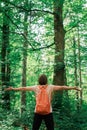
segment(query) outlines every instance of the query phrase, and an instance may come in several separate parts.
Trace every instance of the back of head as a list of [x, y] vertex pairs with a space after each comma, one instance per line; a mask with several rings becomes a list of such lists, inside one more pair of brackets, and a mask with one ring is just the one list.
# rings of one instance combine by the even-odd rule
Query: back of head
[[47, 83], [47, 76], [44, 74], [40, 75], [40, 76], [38, 80], [39, 84], [42, 85], [46, 85]]

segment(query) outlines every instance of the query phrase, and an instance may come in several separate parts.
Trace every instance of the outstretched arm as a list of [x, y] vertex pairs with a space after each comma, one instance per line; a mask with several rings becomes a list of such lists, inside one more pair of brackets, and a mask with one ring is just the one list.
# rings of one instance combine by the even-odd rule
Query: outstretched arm
[[62, 90], [74, 90], [81, 91], [82, 89], [77, 87], [73, 87], [63, 86], [53, 86], [53, 90], [55, 91]]
[[16, 88], [10, 87], [5, 89], [5, 91], [12, 91], [10, 90], [17, 91], [34, 91], [35, 90], [35, 86], [30, 86], [32, 87], [22, 87]]

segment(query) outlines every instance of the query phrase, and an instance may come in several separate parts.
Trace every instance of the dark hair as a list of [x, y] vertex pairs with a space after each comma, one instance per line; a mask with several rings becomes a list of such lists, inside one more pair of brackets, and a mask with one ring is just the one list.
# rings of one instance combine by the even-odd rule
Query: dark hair
[[46, 85], [47, 83], [47, 76], [44, 74], [40, 75], [40, 76], [38, 80], [39, 84], [42, 85]]

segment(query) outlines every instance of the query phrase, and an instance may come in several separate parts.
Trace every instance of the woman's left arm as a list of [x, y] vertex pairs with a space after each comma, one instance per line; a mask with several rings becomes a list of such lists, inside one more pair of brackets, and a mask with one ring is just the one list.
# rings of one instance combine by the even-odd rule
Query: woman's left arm
[[74, 90], [81, 91], [82, 89], [78, 87], [74, 87], [62, 86], [56, 86], [54, 85], [53, 89], [54, 91], [63, 90]]

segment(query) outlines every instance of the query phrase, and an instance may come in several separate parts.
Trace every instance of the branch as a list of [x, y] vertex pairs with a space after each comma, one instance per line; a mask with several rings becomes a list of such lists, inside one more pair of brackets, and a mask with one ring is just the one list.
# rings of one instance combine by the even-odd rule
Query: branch
[[43, 47], [37, 48], [36, 48], [30, 51], [36, 51], [44, 49], [47, 49], [54, 45], [54, 43], [51, 44]]
[[[36, 51], [44, 49], [49, 48], [55, 44], [53, 43], [49, 45], [43, 47], [37, 48], [31, 47], [33, 48], [29, 51]], [[24, 35], [25, 38], [30, 45], [32, 44], [27, 40], [27, 38], [23, 33], [13, 32], [11, 30], [11, 33], [14, 33], [20, 35]]]
[[[10, 17], [6, 12], [4, 12], [7, 17], [12, 23], [12, 24], [16, 26], [16, 28], [20, 30], [18, 25], [13, 22], [13, 21]], [[26, 36], [25, 37], [24, 33], [20, 33], [20, 35], [22, 35], [26, 41], [28, 43], [29, 43], [33, 50], [34, 50], [34, 48], [28, 40]]]
[[34, 9], [30, 11], [32, 11], [42, 12], [45, 13], [52, 14], [53, 15], [57, 13], [55, 13], [50, 11], [44, 10]]
[[71, 29], [66, 30], [66, 33], [70, 31], [74, 28], [77, 27], [80, 22], [86, 17], [87, 17], [87, 14], [85, 14], [82, 18], [75, 23], [75, 25], [70, 28]]
[[[28, 43], [29, 43], [32, 48], [32, 51], [35, 51], [43, 49], [48, 48], [54, 45], [54, 43], [50, 44], [50, 45], [38, 48], [34, 48], [30, 42], [29, 42], [27, 38], [24, 34], [25, 33], [16, 33], [22, 35], [26, 41]], [[12, 24], [16, 26], [16, 28], [20, 30], [18, 25], [14, 23], [12, 19], [10, 17], [6, 12], [4, 12], [7, 17], [12, 23]]]
[[45, 10], [33, 9], [27, 9], [22, 6], [19, 6], [15, 4], [12, 2], [6, 0], [2, 0], [5, 2], [10, 4], [11, 5], [24, 11], [31, 12], [35, 12], [33, 11], [39, 12], [48, 13], [53, 15], [57, 13], [55, 13], [50, 11]]
[[[55, 13], [49, 11], [36, 9], [30, 10], [32, 9], [27, 9], [22, 6], [19, 6], [13, 3], [6, 0], [2, 0], [5, 2], [10, 4], [11, 5], [12, 5], [17, 8], [22, 9], [25, 11], [29, 11], [27, 12], [32, 11], [32, 12], [37, 11], [45, 13], [44, 12], [46, 13], [53, 14]], [[38, 48], [34, 48], [28, 40], [26, 36], [25, 37], [24, 33], [17, 33], [23, 36], [27, 43], [28, 42], [32, 48], [32, 51], [35, 51], [48, 48], [54, 45], [54, 43], [50, 44], [50, 45]], [[12, 24], [16, 26], [16, 28], [20, 30], [18, 25], [13, 22], [13, 21], [8, 14], [4, 11], [3, 11], [8, 18], [12, 23]]]

